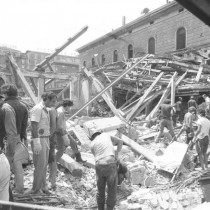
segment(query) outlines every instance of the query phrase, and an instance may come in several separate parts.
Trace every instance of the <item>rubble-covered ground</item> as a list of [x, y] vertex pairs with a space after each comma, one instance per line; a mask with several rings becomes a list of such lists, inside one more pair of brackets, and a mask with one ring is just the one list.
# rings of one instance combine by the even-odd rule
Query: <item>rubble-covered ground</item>
[[[143, 177], [137, 176], [135, 181], [128, 173], [127, 178], [118, 188], [117, 203], [116, 209], [124, 210], [129, 209], [140, 209], [144, 210], [161, 209], [182, 209], [191, 210], [202, 203], [203, 195], [201, 188], [198, 182], [199, 178], [203, 172], [200, 170], [200, 166], [195, 163], [194, 164], [195, 150], [188, 152], [187, 158], [184, 162], [180, 176], [175, 181], [171, 182], [172, 174], [156, 169], [152, 163], [146, 160], [143, 156], [135, 155], [131, 150], [131, 149], [125, 146], [125, 150], [121, 154], [120, 158], [127, 163], [128, 168], [133, 164], [139, 163], [144, 169]], [[18, 202], [30, 203], [43, 205], [60, 207], [70, 209], [97, 209], [96, 198], [97, 189], [96, 188], [96, 178], [94, 169], [84, 166], [84, 170], [82, 178], [76, 178], [71, 175], [69, 171], [60, 165], [57, 177], [57, 187], [55, 191], [51, 191], [51, 195], [15, 195], [15, 200]], [[156, 144], [153, 137], [144, 141], [138, 142], [151, 151], [158, 153], [164, 153], [164, 151], [168, 145], [168, 140], [164, 137], [160, 143]], [[25, 188], [31, 188], [33, 179], [33, 165], [25, 167]], [[181, 142], [185, 140], [185, 134], [183, 134], [179, 140]], [[133, 182], [138, 182], [141, 177], [142, 179], [141, 184], [134, 185]], [[143, 132], [143, 130], [139, 131], [140, 135], [145, 135], [148, 131]], [[203, 209], [205, 209], [208, 204], [203, 204]]]

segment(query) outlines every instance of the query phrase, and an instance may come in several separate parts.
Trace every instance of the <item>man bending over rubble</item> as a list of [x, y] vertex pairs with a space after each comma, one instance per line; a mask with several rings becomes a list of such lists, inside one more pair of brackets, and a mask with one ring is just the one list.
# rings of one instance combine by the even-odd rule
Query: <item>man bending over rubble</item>
[[[91, 144], [91, 151], [93, 154], [95, 158], [96, 163], [95, 168], [96, 168], [97, 184], [98, 191], [97, 195], [97, 199], [98, 209], [100, 210], [104, 210], [105, 208], [105, 192], [106, 184], [108, 188], [107, 197], [107, 210], [113, 210], [116, 203], [116, 198], [118, 179], [117, 162], [116, 157], [118, 157], [118, 153], [122, 147], [122, 142], [118, 137], [107, 135], [109, 134], [98, 132], [94, 132], [90, 139], [92, 141]], [[114, 142], [118, 142], [117, 151], [115, 155], [114, 147], [112, 141]]]
[[202, 109], [198, 111], [199, 117], [199, 118], [197, 121], [198, 128], [195, 134], [194, 140], [192, 141], [196, 143], [196, 149], [198, 154], [202, 169], [204, 170], [208, 168], [207, 152], [209, 143], [210, 127], [210, 122], [205, 116], [205, 110]]
[[31, 144], [33, 153], [33, 160], [35, 169], [34, 172], [33, 189], [29, 192], [35, 194], [44, 192], [45, 193], [49, 193], [46, 183], [46, 176], [48, 161], [50, 145], [49, 143], [50, 129], [50, 118], [49, 113], [47, 109], [47, 107], [54, 107], [57, 100], [56, 94], [52, 92], [48, 92], [43, 94], [42, 97], [43, 100], [38, 104], [33, 107], [31, 111], [31, 124], [32, 140]]
[[174, 111], [174, 108], [171, 104], [170, 106], [170, 100], [166, 100], [165, 103], [160, 106], [160, 129], [159, 133], [156, 138], [155, 141], [157, 143], [158, 143], [161, 136], [165, 127], [168, 129], [173, 139], [173, 140], [177, 140], [177, 139], [174, 133], [173, 128], [172, 119], [172, 115]]

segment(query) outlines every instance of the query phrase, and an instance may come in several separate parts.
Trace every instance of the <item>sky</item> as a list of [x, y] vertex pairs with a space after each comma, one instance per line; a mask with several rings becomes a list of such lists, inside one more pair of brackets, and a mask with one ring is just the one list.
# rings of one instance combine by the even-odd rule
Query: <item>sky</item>
[[125, 16], [127, 23], [141, 16], [141, 13], [144, 8], [148, 8], [151, 11], [167, 3], [166, 0], [0, 0], [0, 24], [1, 28], [0, 33], [0, 46], [6, 46], [15, 48], [23, 52], [27, 50], [31, 50], [48, 52], [52, 52], [55, 48], [59, 47], [82, 28], [87, 25], [88, 26], [88, 30], [65, 50], [62, 54], [71, 55], [76, 55], [76, 49], [111, 31], [121, 26], [122, 26], [122, 17]]

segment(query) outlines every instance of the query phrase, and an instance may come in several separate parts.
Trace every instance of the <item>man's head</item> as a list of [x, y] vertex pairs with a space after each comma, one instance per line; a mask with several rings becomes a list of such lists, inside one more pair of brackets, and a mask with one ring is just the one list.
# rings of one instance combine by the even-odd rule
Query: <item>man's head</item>
[[15, 85], [11, 84], [6, 84], [1, 87], [1, 92], [5, 99], [9, 97], [17, 97], [18, 95], [18, 91]]
[[66, 112], [70, 112], [70, 108], [74, 105], [73, 102], [74, 101], [68, 100], [63, 100], [62, 103], [62, 105]]
[[204, 109], [200, 109], [199, 111], [198, 109], [198, 114], [202, 117], [206, 116], [205, 115], [205, 110]]
[[188, 111], [191, 113], [195, 113], [196, 112], [196, 108], [192, 106], [190, 107], [189, 107]]
[[183, 98], [181, 97], [177, 98], [180, 100], [178, 101], [183, 101]]
[[57, 101], [57, 97], [55, 93], [51, 92], [45, 92], [47, 93], [43, 93], [42, 98], [44, 102], [46, 107], [55, 107]]
[[204, 94], [201, 96], [205, 99], [207, 96], [208, 95]]
[[102, 132], [98, 131], [94, 133], [93, 133], [90, 138], [91, 141], [93, 141], [97, 136], [101, 134], [101, 133]]
[[194, 100], [195, 99], [194, 96], [191, 96], [190, 99]]
[[164, 104], [170, 104], [171, 102], [171, 100], [170, 99], [166, 99], [164, 102]]

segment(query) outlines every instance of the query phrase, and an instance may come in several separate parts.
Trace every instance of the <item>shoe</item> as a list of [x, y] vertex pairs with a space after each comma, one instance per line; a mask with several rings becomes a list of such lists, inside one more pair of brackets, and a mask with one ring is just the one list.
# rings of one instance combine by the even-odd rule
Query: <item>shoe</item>
[[51, 194], [51, 193], [48, 188], [44, 188], [43, 190], [42, 188], [42, 192], [45, 194]]
[[81, 153], [79, 152], [77, 153], [75, 153], [76, 161], [79, 162], [84, 162], [82, 163], [87, 162], [83, 160], [81, 156]]

